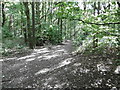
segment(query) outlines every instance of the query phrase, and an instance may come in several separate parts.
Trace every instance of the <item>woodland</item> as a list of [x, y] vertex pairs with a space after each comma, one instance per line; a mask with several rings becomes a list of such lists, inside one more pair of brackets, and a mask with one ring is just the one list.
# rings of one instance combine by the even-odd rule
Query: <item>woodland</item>
[[72, 90], [75, 89], [82, 89], [84, 90], [89, 88], [100, 89], [116, 90], [120, 88], [120, 2], [116, 0], [117, 1], [105, 2], [100, 2], [96, 1], [92, 2], [88, 0], [84, 0], [83, 2], [61, 2], [53, 1], [31, 2], [1, 2], [2, 18], [1, 19], [1, 29], [0, 33], [2, 37], [0, 41], [0, 45], [2, 45], [2, 48], [0, 48], [0, 53], [3, 55], [0, 57], [0, 61], [2, 64], [2, 90], [7, 89], [13, 88], [16, 90], [20, 89], [21, 90], [28, 88], [32, 90], [53, 89], [60, 89], [62, 90], [67, 88]]

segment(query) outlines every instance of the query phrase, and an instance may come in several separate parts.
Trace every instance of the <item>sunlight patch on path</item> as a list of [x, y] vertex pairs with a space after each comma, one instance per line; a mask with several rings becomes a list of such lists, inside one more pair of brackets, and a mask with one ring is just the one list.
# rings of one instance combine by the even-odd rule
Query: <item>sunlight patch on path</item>
[[35, 75], [42, 74], [46, 73], [47, 72], [51, 70], [49, 68], [45, 68], [41, 70], [36, 73], [35, 74]]
[[74, 58], [69, 58], [65, 60], [66, 61], [61, 62], [57, 68], [60, 68], [71, 63], [71, 60]]
[[46, 79], [45, 78], [45, 83], [42, 84], [45, 86], [47, 86], [49, 82], [51, 82], [55, 77], [52, 76], [50, 77]]
[[28, 56], [21, 57], [16, 60], [23, 60], [29, 58], [35, 57], [35, 55], [26, 55]]
[[88, 73], [90, 70], [86, 68], [80, 68], [80, 73]]
[[103, 64], [97, 64], [97, 67], [98, 71], [102, 71], [103, 72], [111, 70], [110, 69], [110, 67], [106, 66]]
[[71, 63], [71, 60], [74, 58], [69, 58], [60, 63], [56, 66], [49, 68], [45, 68], [35, 73], [35, 75], [47, 73], [49, 70], [49, 72], [62, 67]]
[[120, 66], [117, 66], [114, 72], [116, 74], [120, 74]]
[[31, 58], [26, 60], [28, 63], [28, 61], [32, 61], [36, 59], [35, 58]]
[[54, 54], [56, 55], [52, 55], [44, 56], [44, 59], [49, 59], [54, 58], [60, 55]]
[[38, 56], [37, 59], [42, 59], [44, 57], [42, 56]]
[[62, 46], [60, 45], [56, 45], [58, 46], [53, 46], [53, 49], [61, 49]]
[[49, 53], [50, 51], [46, 48], [42, 48], [44, 49], [36, 49], [34, 50], [35, 52], [40, 54], [45, 53]]
[[81, 66], [81, 63], [75, 63], [74, 66]]
[[57, 84], [53, 87], [57, 89], [58, 88], [62, 88], [64, 84], [65, 86], [65, 83], [64, 83], [60, 84]]
[[63, 49], [59, 49], [61, 50], [56, 50], [55, 53], [60, 52], [65, 53], [63, 52], [67, 52]]
[[25, 65], [24, 67], [19, 69], [19, 73], [20, 71], [21, 73], [28, 70], [28, 69]]
[[5, 61], [2, 59], [0, 59], [0, 61]]
[[61, 50], [57, 50], [52, 53], [54, 54], [56, 53], [62, 56], [63, 55], [68, 54], [68, 52], [64, 49], [59, 49]]
[[[6, 61], [11, 60], [9, 61], [13, 60], [16, 60], [18, 58], [16, 57], [12, 57], [14, 58], [10, 58], [2, 59], [2, 61]], [[1, 61], [1, 60], [0, 59], [0, 61]]]

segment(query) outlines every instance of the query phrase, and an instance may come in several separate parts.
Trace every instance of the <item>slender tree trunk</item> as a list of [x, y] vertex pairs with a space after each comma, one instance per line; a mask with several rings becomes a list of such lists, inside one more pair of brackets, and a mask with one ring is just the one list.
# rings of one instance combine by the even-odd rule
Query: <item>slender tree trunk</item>
[[67, 37], [67, 31], [66, 27], [67, 23], [66, 25], [66, 18], [65, 21], [65, 41]]
[[[24, 12], [23, 11], [23, 7], [21, 7], [21, 11], [20, 9], [21, 15], [21, 32], [23, 32], [24, 37], [24, 41], [27, 46], [27, 44], [28, 40], [26, 39], [28, 38], [27, 35], [27, 28], [25, 26], [24, 17], [23, 19]], [[21, 6], [23, 5], [21, 2]]]
[[59, 27], [60, 23], [60, 19], [58, 17], [58, 43], [60, 43], [60, 38], [59, 40], [60, 34], [60, 28]]
[[36, 2], [36, 24], [40, 24], [40, 15], [41, 11], [40, 10], [40, 6], [41, 2]]
[[[97, 47], [96, 42], [96, 34], [94, 34], [93, 39], [93, 48], [96, 48]], [[96, 8], [96, 2], [94, 2], [94, 8], [93, 6], [94, 10], [94, 15], [96, 15], [96, 10], [97, 6]]]
[[[44, 10], [45, 7], [44, 6], [45, 2], [43, 1], [41, 5], [42, 5], [41, 12], [41, 16], [43, 16], [43, 20], [45, 21], [45, 15], [44, 17], [45, 14], [45, 10], [44, 12], [45, 8]], [[40, 31], [41, 34], [40, 38], [41, 36], [44, 40], [43, 36], [44, 38], [44, 33], [41, 33], [43, 31]], [[43, 44], [45, 42], [43, 40], [39, 42]], [[41, 28], [44, 28], [42, 26], [41, 26]], [[42, 30], [42, 29], [41, 29], [41, 30]]]
[[3, 1], [2, 6], [2, 17], [3, 19], [2, 24], [2, 28], [4, 26], [6, 18], [5, 17], [5, 10], [4, 12], [5, 5]]
[[[64, 41], [62, 40], [63, 34], [62, 36], [63, 32], [62, 23], [63, 25], [62, 15], [60, 18], [60, 42]], [[60, 7], [62, 14], [63, 12], [63, 8], [62, 10], [63, 5], [61, 5]]]
[[45, 19], [45, 23], [47, 19], [46, 12], [47, 14], [46, 9], [47, 2], [44, 2], [44, 7]]
[[117, 5], [118, 3], [118, 9], [120, 9], [120, 4], [119, 0], [118, 0]]
[[9, 18], [9, 30], [13, 29], [12, 28], [12, 15], [10, 15]]
[[[14, 37], [16, 37], [17, 34], [16, 32], [18, 32], [16, 31], [17, 30], [16, 27], [14, 26], [15, 22], [14, 22], [15, 20], [14, 20], [14, 14], [12, 18], [13, 20], [12, 20], [12, 23], [13, 23], [12, 28], [14, 32]], [[18, 22], [17, 22], [17, 25], [18, 25]], [[17, 21], [19, 21], [17, 20]]]
[[[117, 2], [118, 6], [118, 10], [117, 11], [119, 20], [120, 18], [120, 2]], [[120, 36], [117, 37], [118, 45], [118, 46], [120, 46]], [[118, 33], [120, 33], [120, 25], [118, 23], [118, 27], [117, 30], [118, 28]], [[118, 58], [120, 57], [120, 53], [119, 50], [120, 52], [120, 47], [119, 47], [118, 48], [118, 53], [119, 51]]]
[[36, 17], [35, 22], [37, 26], [35, 29], [36, 29], [35, 33], [39, 33], [39, 36], [36, 36], [36, 45], [43, 45], [43, 41], [42, 41], [39, 40], [37, 39], [42, 37], [41, 28], [41, 21], [40, 17], [42, 12], [41, 5], [42, 7], [42, 2], [36, 2]]
[[23, 3], [25, 7], [25, 13], [27, 17], [27, 25], [28, 37], [29, 48], [31, 49], [35, 48], [33, 46], [32, 36], [32, 33], [30, 27], [30, 14], [28, 4], [28, 2], [23, 2]]
[[23, 28], [23, 24], [24, 26], [23, 19], [23, 10], [22, 3], [20, 3], [21, 9], [20, 8], [21, 20], [20, 19], [21, 26], [20, 24], [21, 28], [21, 35], [23, 35], [23, 31], [24, 33]]
[[84, 8], [84, 16], [86, 13], [86, 2], [85, 1], [83, 2]]
[[[96, 38], [96, 35], [100, 33], [95, 33], [95, 47], [98, 47], [98, 38]], [[101, 10], [100, 3], [101, 2], [98, 2], [97, 13], [99, 16], [100, 12], [100, 8]]]
[[35, 13], [34, 6], [34, 2], [32, 2], [32, 29], [33, 35], [32, 40], [33, 38], [32, 42], [33, 40], [33, 46], [34, 48], [36, 44], [35, 35]]
[[28, 39], [27, 34], [27, 28], [23, 28], [24, 34], [24, 41], [27, 46]]
[[98, 2], [98, 6], [97, 10], [98, 12], [98, 16], [100, 13], [100, 8], [101, 10], [100, 3], [101, 2]]
[[62, 31], [63, 32], [62, 28], [62, 24], [63, 22], [61, 18], [60, 23], [60, 33], [61, 37], [60, 35], [61, 39], [60, 42], [62, 42], [62, 35], [63, 37], [62, 33], [63, 35]]
[[45, 16], [44, 10], [44, 6], [45, 2], [42, 2], [42, 16], [44, 16], [44, 20], [45, 18], [45, 17], [44, 14]]
[[[74, 34], [76, 31], [76, 23], [74, 19]], [[75, 34], [73, 37], [75, 41]]]
[[[58, 17], [57, 26], [58, 24], [58, 43], [60, 43], [60, 17]], [[58, 7], [58, 12], [60, 9], [60, 7]]]
[[52, 7], [53, 3], [51, 1], [51, 18], [50, 16], [51, 20], [51, 24], [52, 24], [53, 14], [52, 8], [54, 7]]
[[70, 38], [69, 37], [70, 41], [72, 37], [71, 25], [71, 21], [69, 22], [69, 26]]

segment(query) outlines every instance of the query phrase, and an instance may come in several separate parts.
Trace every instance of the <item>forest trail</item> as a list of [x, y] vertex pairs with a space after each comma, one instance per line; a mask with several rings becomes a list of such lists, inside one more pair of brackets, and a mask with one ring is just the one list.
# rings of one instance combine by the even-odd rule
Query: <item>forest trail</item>
[[[67, 43], [62, 44], [64, 45], [50, 46], [49, 46], [41, 48], [34, 49], [29, 55], [21, 56], [17, 56], [10, 58], [5, 58], [2, 60], [0, 61], [4, 61], [3, 64], [3, 86], [6, 87], [21, 87], [25, 85], [25, 86], [30, 87], [29, 85], [30, 81], [35, 87], [37, 84], [38, 83], [34, 81], [35, 79], [38, 80], [37, 77], [39, 78], [42, 77], [41, 79], [43, 79], [43, 76], [49, 72], [50, 73], [67, 65], [70, 64], [73, 59], [69, 54], [71, 50], [71, 46], [69, 42]], [[37, 81], [40, 82], [42, 81]]]
[[[8, 88], [12, 87], [13, 88], [64, 88], [69, 87], [71, 86], [76, 88], [80, 87], [88, 87], [86, 88], [93, 87], [116, 87], [120, 86], [120, 76], [113, 73], [114, 71], [111, 66], [112, 65], [111, 58], [112, 57], [104, 57], [104, 58], [98, 55], [99, 56], [84, 56], [80, 55], [76, 56], [71, 56], [70, 52], [71, 53], [72, 52], [70, 43], [64, 43], [63, 45], [59, 45], [55, 46], [39, 48], [35, 49], [28, 55], [16, 57], [8, 58], [3, 59], [3, 69], [2, 67], [3, 75], [3, 87]], [[115, 82], [115, 80], [117, 81], [119, 82]]]

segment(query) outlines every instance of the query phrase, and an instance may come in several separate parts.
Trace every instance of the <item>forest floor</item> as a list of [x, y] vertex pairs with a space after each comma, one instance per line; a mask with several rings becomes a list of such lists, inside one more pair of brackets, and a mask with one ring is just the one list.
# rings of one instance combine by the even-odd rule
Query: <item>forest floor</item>
[[40, 47], [33, 50], [24, 50], [24, 53], [23, 51], [15, 52], [8, 57], [3, 57], [3, 59], [1, 59], [2, 63], [2, 78], [3, 88], [49, 88], [47, 89], [54, 88], [105, 88], [120, 87], [120, 75], [114, 73], [115, 69], [112, 61], [115, 57], [112, 55], [103, 55], [97, 54], [87, 55], [81, 54], [77, 55], [73, 55], [69, 54], [67, 50], [65, 49], [66, 45], [59, 45], [55, 46], [50, 47], [52, 48]]

